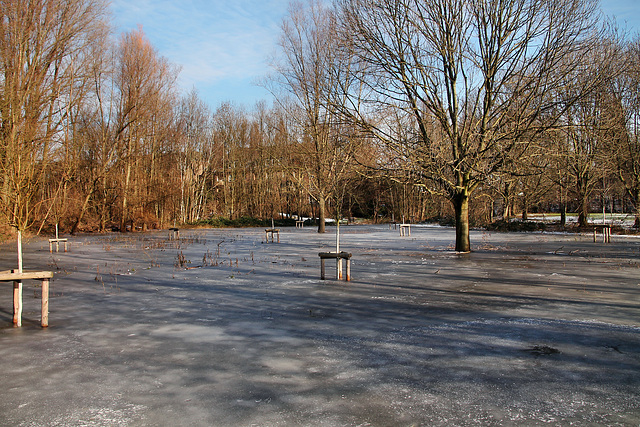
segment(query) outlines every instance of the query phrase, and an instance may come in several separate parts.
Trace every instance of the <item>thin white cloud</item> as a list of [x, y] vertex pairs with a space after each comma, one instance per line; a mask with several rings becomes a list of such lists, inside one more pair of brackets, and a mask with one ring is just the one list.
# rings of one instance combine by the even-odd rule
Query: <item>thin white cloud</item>
[[[184, 88], [197, 87], [205, 99], [209, 90], [216, 90], [216, 84], [225, 84], [231, 81], [237, 84], [244, 82], [250, 87], [256, 78], [268, 72], [266, 57], [274, 50], [279, 31], [280, 23], [287, 11], [288, 0], [248, 1], [225, 1], [189, 0], [178, 2], [174, 0], [112, 0], [112, 7], [118, 28], [124, 31], [136, 28], [140, 24], [148, 38], [161, 55], [182, 67], [180, 82]], [[218, 88], [221, 93], [224, 88]]]

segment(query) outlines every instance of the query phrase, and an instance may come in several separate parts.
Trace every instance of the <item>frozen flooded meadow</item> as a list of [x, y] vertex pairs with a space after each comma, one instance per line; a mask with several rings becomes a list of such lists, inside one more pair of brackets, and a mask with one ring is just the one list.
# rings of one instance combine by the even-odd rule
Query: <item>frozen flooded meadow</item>
[[[180, 240], [170, 240], [166, 231], [69, 237], [69, 252], [49, 253], [47, 239], [35, 238], [24, 243], [24, 269], [52, 270], [49, 328], [39, 327], [39, 284], [24, 282], [23, 328], [12, 327], [12, 294], [7, 282], [0, 293], [0, 347], [2, 387], [0, 426], [103, 426], [212, 425], [221, 426], [324, 425], [328, 426], [471, 425], [640, 425], [640, 237], [614, 235], [611, 244], [594, 243], [592, 235], [472, 232], [472, 254], [454, 253], [454, 229], [414, 225], [408, 238], [385, 225], [341, 226], [341, 249], [352, 253], [351, 282], [334, 280], [335, 263], [327, 261], [327, 280], [320, 280], [319, 253], [335, 250], [333, 228], [321, 236], [312, 229], [281, 228], [280, 243], [266, 243], [264, 229], [180, 229]], [[1, 245], [0, 270], [16, 268], [14, 244]]]

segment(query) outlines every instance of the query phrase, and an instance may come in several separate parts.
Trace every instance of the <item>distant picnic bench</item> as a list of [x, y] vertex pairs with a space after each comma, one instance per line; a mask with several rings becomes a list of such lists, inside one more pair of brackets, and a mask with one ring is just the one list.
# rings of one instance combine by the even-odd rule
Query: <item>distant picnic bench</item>
[[277, 242], [280, 243], [279, 238], [279, 234], [280, 230], [276, 228], [265, 229], [266, 242], [268, 243], [269, 241], [269, 237], [271, 237], [271, 241], [273, 244], [274, 240], [274, 235], [277, 235]]
[[48, 327], [49, 284], [50, 279], [54, 276], [52, 271], [24, 271], [20, 273], [15, 270], [8, 270], [6, 271], [0, 271], [0, 282], [13, 282], [13, 324], [18, 327], [22, 327], [22, 310], [23, 306], [22, 299], [22, 280], [41, 280], [42, 284], [41, 297], [41, 327]]
[[51, 254], [52, 252], [52, 248], [53, 244], [55, 244], [56, 250], [57, 253], [59, 250], [59, 245], [60, 243], [64, 243], [64, 252], [67, 252], [68, 247], [67, 246], [68, 239], [66, 238], [51, 238], [53, 239], [49, 239], [49, 249]]
[[49, 249], [51, 254], [52, 252], [52, 247], [54, 243], [56, 247], [56, 252], [59, 252], [59, 245], [60, 243], [64, 243], [64, 251], [67, 252], [67, 243], [68, 239], [66, 238], [59, 238], [59, 233], [58, 224], [56, 224], [55, 229], [55, 238], [53, 238], [49, 239]]
[[179, 234], [179, 229], [174, 227], [170, 228], [169, 229], [169, 240], [178, 240], [180, 239]]
[[611, 241], [611, 226], [609, 225], [603, 225], [599, 226], [594, 226], [594, 231], [593, 238], [594, 242], [597, 242], [597, 237], [598, 229], [600, 229], [602, 234], [602, 239], [603, 243], [610, 243]]

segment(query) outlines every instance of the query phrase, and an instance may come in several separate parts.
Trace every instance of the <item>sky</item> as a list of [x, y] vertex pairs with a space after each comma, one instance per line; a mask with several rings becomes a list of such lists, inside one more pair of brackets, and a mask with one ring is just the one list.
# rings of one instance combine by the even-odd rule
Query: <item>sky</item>
[[[111, 7], [117, 32], [131, 31], [141, 25], [144, 32], [159, 54], [182, 68], [178, 83], [184, 94], [194, 88], [213, 111], [224, 102], [232, 102], [237, 105], [252, 108], [259, 101], [264, 100], [270, 103], [273, 99], [270, 93], [257, 83], [270, 72], [269, 59], [276, 51], [282, 20], [287, 16], [289, 0], [111, 0]], [[640, 0], [602, 0], [601, 7], [606, 15], [614, 17], [620, 26], [634, 33], [640, 32]]]

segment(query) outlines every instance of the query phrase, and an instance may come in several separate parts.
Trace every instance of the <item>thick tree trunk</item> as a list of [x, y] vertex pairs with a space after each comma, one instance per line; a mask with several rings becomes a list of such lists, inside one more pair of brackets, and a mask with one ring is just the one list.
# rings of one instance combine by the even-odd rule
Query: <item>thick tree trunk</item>
[[580, 200], [580, 203], [578, 217], [578, 223], [580, 227], [586, 227], [588, 224], [588, 212], [589, 210], [588, 206], [589, 204], [587, 198], [583, 196]]
[[578, 225], [581, 227], [586, 227], [588, 224], [589, 202], [588, 197], [588, 177], [584, 175], [580, 175], [577, 180], [576, 185], [576, 192], [578, 196], [578, 200], [579, 204], [578, 209]]
[[326, 208], [326, 199], [323, 197], [318, 197], [319, 216], [318, 229], [318, 233], [325, 233]]
[[469, 227], [469, 197], [466, 191], [456, 194], [452, 202], [454, 206], [456, 221], [456, 243], [455, 250], [458, 252], [470, 252]]

